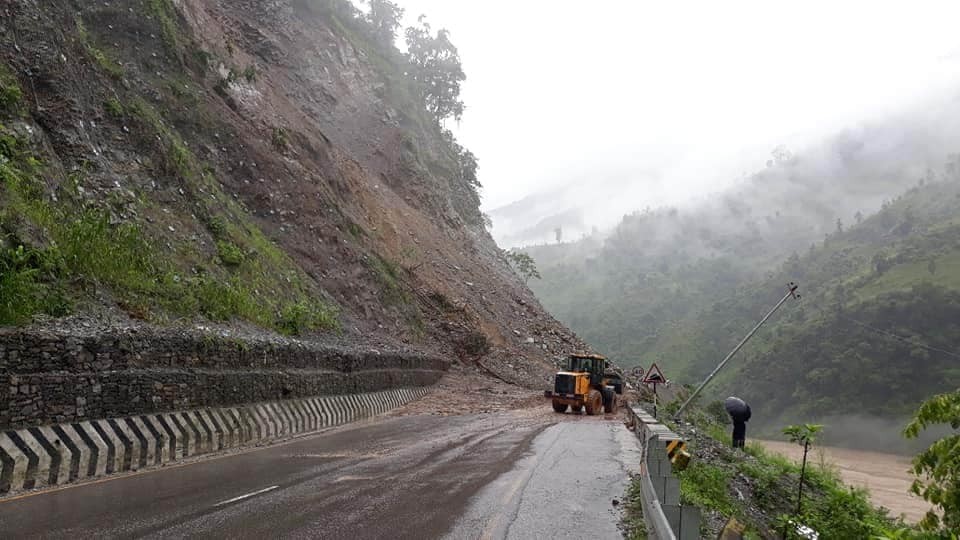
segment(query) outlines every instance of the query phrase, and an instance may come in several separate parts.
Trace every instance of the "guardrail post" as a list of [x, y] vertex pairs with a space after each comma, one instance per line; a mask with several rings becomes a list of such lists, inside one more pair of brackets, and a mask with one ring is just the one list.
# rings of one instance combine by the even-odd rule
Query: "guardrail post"
[[671, 530], [675, 532], [680, 530], [682, 514], [681, 513], [681, 508], [678, 506], [662, 505], [662, 510], [670, 526]]
[[701, 512], [699, 508], [689, 505], [681, 506], [681, 516], [678, 537], [679, 540], [700, 540]]

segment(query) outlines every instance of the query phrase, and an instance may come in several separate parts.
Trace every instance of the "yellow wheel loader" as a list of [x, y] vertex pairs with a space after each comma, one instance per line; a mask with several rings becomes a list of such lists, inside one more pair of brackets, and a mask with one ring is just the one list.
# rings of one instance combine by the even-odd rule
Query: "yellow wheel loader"
[[551, 398], [553, 409], [558, 413], [565, 413], [569, 406], [573, 412], [579, 412], [585, 409], [587, 415], [595, 415], [601, 412], [614, 413], [617, 407], [617, 394], [622, 392], [622, 380], [615, 374], [606, 372], [607, 362], [604, 356], [589, 354], [574, 354], [569, 357], [567, 369], [556, 374], [555, 378], [554, 391], [545, 391], [545, 396]]

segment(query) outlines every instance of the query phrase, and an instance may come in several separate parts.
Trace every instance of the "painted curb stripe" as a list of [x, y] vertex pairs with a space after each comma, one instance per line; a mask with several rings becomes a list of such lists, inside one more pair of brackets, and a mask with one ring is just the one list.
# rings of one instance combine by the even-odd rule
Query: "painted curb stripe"
[[192, 456], [291, 437], [376, 416], [425, 395], [427, 388], [396, 388], [398, 389], [361, 394], [337, 395], [251, 404], [233, 407], [213, 408], [104, 419], [0, 432], [0, 496], [40, 487], [61, 485], [85, 479], [106, 476], [116, 473], [158, 467]]

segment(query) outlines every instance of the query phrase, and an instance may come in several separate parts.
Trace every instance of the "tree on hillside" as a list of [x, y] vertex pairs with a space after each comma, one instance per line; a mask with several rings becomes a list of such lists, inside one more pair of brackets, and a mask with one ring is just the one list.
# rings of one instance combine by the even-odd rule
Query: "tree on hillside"
[[504, 251], [505, 255], [516, 272], [523, 278], [525, 283], [529, 281], [530, 278], [541, 279], [541, 275], [537, 269], [534, 259], [528, 254], [518, 251]]
[[471, 187], [475, 193], [477, 189], [483, 187], [479, 181], [477, 172], [479, 163], [477, 157], [469, 150], [458, 143], [453, 133], [449, 130], [443, 130], [441, 134], [455, 155], [455, 160], [457, 168], [456, 173], [456, 178], [462, 184]]
[[440, 29], [435, 36], [424, 16], [419, 16], [419, 27], [411, 27], [406, 30], [406, 41], [408, 48], [408, 60], [410, 64], [410, 75], [418, 85], [424, 106], [439, 122], [451, 117], [459, 121], [464, 111], [464, 105], [460, 98], [461, 84], [466, 78], [457, 49], [450, 40], [448, 30]]
[[[799, 483], [799, 487], [796, 514], [798, 517], [802, 515], [802, 507], [803, 489], [805, 478], [807, 458], [810, 446], [815, 442], [818, 434], [822, 431], [823, 425], [815, 424], [802, 424], [798, 425], [792, 425], [784, 428], [782, 432], [787, 436], [789, 441], [803, 446], [803, 456]], [[785, 526], [783, 535], [785, 539], [787, 535], [786, 525]]]
[[[921, 528], [927, 531], [960, 531], [960, 432], [956, 432], [935, 442], [913, 459], [913, 472], [916, 477], [910, 490], [936, 506], [943, 517], [930, 510], [920, 523]], [[923, 403], [903, 433], [908, 438], [915, 438], [931, 425], [948, 424], [955, 430], [960, 430], [960, 390], [952, 393], [937, 395]]]
[[389, 0], [368, 0], [369, 8], [367, 19], [371, 26], [376, 40], [383, 46], [392, 46], [396, 38], [397, 31], [401, 25], [401, 20], [405, 10]]
[[878, 275], [882, 275], [893, 266], [893, 261], [882, 252], [878, 252], [873, 255], [871, 262], [874, 268]]

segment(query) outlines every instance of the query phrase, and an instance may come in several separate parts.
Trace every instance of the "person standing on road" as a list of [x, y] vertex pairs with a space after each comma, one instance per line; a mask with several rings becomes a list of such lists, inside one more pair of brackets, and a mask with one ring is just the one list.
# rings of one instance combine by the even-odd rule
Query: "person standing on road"
[[744, 448], [746, 435], [746, 423], [751, 417], [751, 410], [748, 404], [744, 401], [735, 397], [730, 397], [725, 400], [724, 405], [733, 422], [732, 444], [734, 448]]

